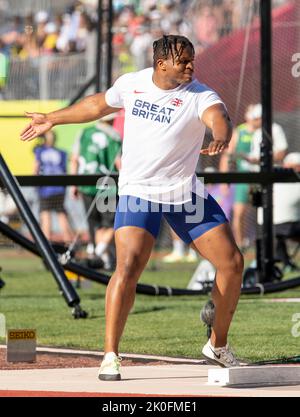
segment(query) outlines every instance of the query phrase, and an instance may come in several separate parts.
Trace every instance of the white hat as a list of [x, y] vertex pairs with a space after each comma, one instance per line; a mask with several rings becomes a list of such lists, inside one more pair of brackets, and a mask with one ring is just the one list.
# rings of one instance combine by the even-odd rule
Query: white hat
[[290, 152], [284, 159], [284, 164], [291, 164], [300, 165], [300, 152]]
[[262, 117], [262, 107], [261, 103], [259, 103], [254, 105], [247, 111], [246, 116], [249, 120], [252, 120], [257, 119]]
[[44, 10], [40, 10], [42, 11], [37, 12], [35, 15], [34, 19], [36, 23], [45, 23], [47, 22], [49, 17], [48, 13]]

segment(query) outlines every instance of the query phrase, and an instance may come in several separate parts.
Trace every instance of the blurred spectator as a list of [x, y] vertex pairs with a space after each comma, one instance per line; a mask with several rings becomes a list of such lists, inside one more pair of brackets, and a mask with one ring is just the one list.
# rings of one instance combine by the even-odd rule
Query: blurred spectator
[[[262, 140], [262, 105], [258, 102], [253, 108], [251, 112], [253, 121], [252, 122], [255, 129], [251, 145], [251, 149], [250, 153], [248, 157], [245, 156], [245, 160], [252, 164], [252, 170], [256, 171], [259, 170], [260, 152], [260, 148]], [[273, 123], [272, 126], [272, 138], [271, 138], [273, 146], [273, 160], [274, 164], [281, 164], [287, 152], [288, 145], [285, 133], [282, 127], [278, 123]]]
[[48, 13], [46, 11], [42, 10], [37, 13], [36, 14], [34, 18], [36, 26], [35, 33], [36, 38], [38, 46], [41, 47], [43, 44], [45, 40], [47, 35], [46, 31], [46, 27], [49, 17]]
[[[45, 10], [36, 10], [24, 17], [17, 15], [1, 24], [5, 17], [0, 15], [0, 39], [2, 46], [8, 54], [8, 58], [20, 57], [22, 61], [15, 59], [9, 67], [13, 75], [10, 79], [13, 88], [5, 87], [2, 95], [6, 98], [46, 98], [47, 94], [53, 98], [65, 98], [67, 92], [58, 86], [63, 84], [68, 92], [76, 85], [81, 86], [93, 77], [95, 70], [97, 35], [97, 0], [70, 1], [70, 5], [64, 9], [60, 5], [60, 10], [64, 10], [64, 14], [54, 15], [58, 9], [50, 6]], [[197, 54], [214, 44], [221, 38], [242, 27], [258, 16], [258, 1], [244, 0], [118, 0], [113, 2], [114, 11], [113, 30], [113, 80], [123, 73], [134, 71], [150, 66], [152, 61], [152, 42], [166, 33], [183, 34], [192, 40]], [[62, 58], [39, 61], [38, 59], [30, 60], [44, 55], [55, 55]], [[105, 18], [102, 28], [104, 57], [107, 26]], [[36, 79], [43, 77], [50, 84], [42, 88]], [[275, 0], [272, 7], [277, 7], [289, 1], [287, 0]], [[90, 95], [92, 87], [85, 92]], [[105, 76], [102, 76], [101, 83], [105, 82]]]
[[150, 32], [148, 27], [144, 24], [139, 26], [136, 30], [136, 35], [133, 40], [131, 45], [130, 50], [133, 56], [135, 65], [137, 71], [151, 66], [151, 62], [152, 58], [149, 52], [152, 51], [152, 45], [154, 40]]
[[30, 59], [38, 57], [40, 53], [40, 50], [36, 33], [34, 33], [32, 26], [26, 26], [25, 28], [23, 40], [23, 46], [21, 50], [19, 51], [18, 56], [23, 59]]
[[5, 87], [7, 79], [8, 69], [8, 56], [7, 51], [4, 44], [0, 38], [0, 100], [2, 97], [2, 89]]
[[45, 27], [45, 31], [46, 35], [42, 45], [43, 52], [46, 54], [50, 54], [56, 52], [56, 45], [58, 37], [58, 29], [55, 23], [51, 22], [49, 22]]
[[166, 263], [172, 263], [183, 262], [185, 259], [185, 244], [176, 234], [173, 230], [173, 229], [169, 227], [170, 232], [172, 241], [172, 249], [171, 253], [168, 254], [162, 258], [162, 261]]
[[[276, 246], [276, 258], [283, 262], [285, 271], [297, 269], [296, 265], [292, 261], [288, 253], [286, 240], [289, 239], [296, 240], [299, 244], [300, 240], [300, 187], [299, 183], [279, 183], [274, 185], [273, 203], [274, 209], [273, 218], [275, 226]], [[300, 152], [294, 152], [289, 154], [284, 158], [283, 165], [284, 168], [293, 168], [300, 176]]]
[[[232, 31], [243, 27], [248, 23], [249, 13], [249, 8], [252, 4], [252, 18], [258, 15], [258, 2], [235, 0], [156, 0], [125, 1], [119, 0], [114, 2], [115, 17], [114, 22], [114, 38], [119, 38], [121, 28], [126, 29], [121, 39], [132, 52], [135, 60], [139, 61], [136, 67], [140, 68], [147, 52], [145, 45], [150, 38], [154, 39], [161, 36], [161, 32], [168, 33], [179, 33], [191, 37], [196, 45], [196, 49], [200, 51], [216, 42], [221, 36], [225, 36]], [[49, 36], [52, 40], [40, 50], [40, 54], [58, 51], [66, 53], [70, 52], [70, 44], [72, 50], [79, 52], [86, 50], [89, 44], [89, 33], [91, 33], [97, 18], [97, 1], [82, 0], [71, 3], [63, 16], [53, 16], [50, 10], [39, 10], [33, 15], [29, 15], [24, 18], [18, 15], [13, 17], [11, 21], [2, 28], [0, 35], [3, 43], [11, 49], [22, 49], [24, 45], [24, 28], [31, 26], [39, 47], [43, 46], [48, 34], [56, 33], [57, 37], [56, 50], [53, 46], [55, 36]], [[287, 0], [277, 0], [273, 2], [273, 7], [277, 7], [287, 2]], [[142, 45], [139, 53], [137, 52], [140, 41]]]
[[[297, 268], [290, 258], [287, 247], [287, 240], [290, 239], [300, 242], [300, 189], [299, 182], [293, 183], [278, 183], [274, 184], [273, 195], [273, 222], [275, 226], [276, 248], [275, 258], [283, 263], [285, 271], [286, 272]], [[283, 163], [283, 167], [294, 169], [300, 176], [300, 152], [292, 152], [285, 157]], [[260, 225], [263, 223], [262, 208], [258, 208], [258, 222]]]
[[[209, 193], [216, 200], [223, 210], [228, 220], [231, 221], [233, 213], [232, 211], [234, 196], [234, 189], [232, 185], [227, 186], [223, 188], [223, 184], [214, 184], [206, 183], [206, 187]], [[218, 170], [213, 167], [207, 167], [203, 172], [217, 172]]]
[[94, 25], [90, 17], [85, 13], [81, 13], [79, 19], [79, 23], [78, 28], [76, 34], [76, 49], [78, 52], [85, 51], [87, 47], [88, 43], [88, 37], [91, 32], [93, 32], [94, 26]]
[[179, 5], [175, 3], [177, 2], [174, 0], [161, 0], [159, 9], [162, 15], [162, 18], [160, 23], [161, 25], [162, 30], [166, 33], [174, 33], [174, 31], [178, 30], [178, 24], [181, 20], [181, 15]]
[[200, 10], [199, 15], [195, 19], [194, 28], [199, 47], [204, 49], [212, 45], [218, 41], [219, 37], [218, 24], [217, 19], [210, 7], [206, 6]]
[[12, 198], [5, 189], [0, 189], [0, 220], [4, 223], [9, 223], [11, 216], [15, 214], [17, 210], [16, 206]]
[[85, 41], [84, 39], [85, 46], [84, 44], [85, 56], [87, 61], [89, 78], [94, 73], [95, 69], [95, 65], [97, 46], [97, 39], [96, 24], [92, 21], [93, 20], [86, 15], [85, 16]]
[[195, 250], [190, 247], [190, 248], [181, 240], [173, 230], [170, 226], [170, 230], [172, 242], [172, 252], [168, 254], [162, 258], [162, 261], [166, 263], [189, 262], [197, 262], [198, 258], [198, 256]]
[[118, 70], [122, 73], [124, 73], [136, 71], [136, 68], [134, 64], [132, 56], [130, 53], [129, 48], [126, 43], [125, 43], [120, 46], [118, 57], [119, 63], [119, 65]]
[[[246, 121], [235, 129], [227, 151], [221, 155], [220, 167], [221, 171], [226, 172], [230, 171], [245, 172], [249, 172], [251, 169], [251, 164], [245, 159], [250, 155], [253, 137], [256, 127], [255, 122], [254, 122], [257, 115], [255, 111], [255, 105], [249, 105], [246, 109], [245, 115], [244, 116]], [[248, 246], [248, 240], [246, 228], [246, 219], [250, 209], [249, 192], [250, 187], [249, 184], [239, 183], [241, 184], [235, 184], [234, 189], [233, 216], [232, 224], [234, 236], [238, 246], [243, 248]], [[228, 191], [228, 185], [223, 184], [221, 187], [225, 195]]]
[[[65, 192], [65, 187], [61, 186], [44, 186], [39, 188], [38, 192], [40, 200], [40, 212], [41, 228], [45, 235], [49, 240], [51, 239], [52, 223], [52, 219], [51, 212], [55, 212], [63, 235], [64, 241], [71, 242], [73, 235], [64, 206]], [[35, 148], [35, 167], [34, 171], [36, 175], [61, 175], [66, 173], [67, 156], [66, 152], [55, 147], [55, 143], [56, 137], [54, 131], [50, 131], [45, 134], [44, 140], [44, 144]]]
[[[119, 135], [111, 126], [114, 118], [114, 114], [104, 117], [94, 125], [86, 128], [81, 132], [74, 144], [71, 162], [71, 172], [74, 174], [101, 174], [108, 175], [116, 169], [119, 170], [120, 164], [121, 141]], [[102, 213], [97, 210], [95, 199], [99, 191], [96, 186], [81, 186], [79, 187], [72, 187], [72, 193], [73, 197], [78, 197], [78, 190], [82, 196], [86, 211], [90, 235], [90, 243], [87, 249], [88, 254], [93, 254], [102, 259], [106, 269], [111, 269], [113, 265], [113, 258], [110, 246], [113, 240], [114, 232], [113, 228], [115, 212], [107, 211]], [[116, 199], [116, 189], [109, 189], [108, 192], [111, 192], [111, 198]]]
[[12, 20], [9, 24], [5, 31], [1, 36], [1, 38], [4, 44], [10, 47], [17, 41], [20, 34], [22, 33], [23, 29], [22, 20], [20, 16], [14, 16]]
[[62, 23], [59, 34], [56, 44], [56, 47], [59, 52], [67, 52], [69, 51], [68, 46], [69, 48], [69, 41], [72, 40], [72, 32], [71, 15], [67, 14], [65, 14], [62, 19]]

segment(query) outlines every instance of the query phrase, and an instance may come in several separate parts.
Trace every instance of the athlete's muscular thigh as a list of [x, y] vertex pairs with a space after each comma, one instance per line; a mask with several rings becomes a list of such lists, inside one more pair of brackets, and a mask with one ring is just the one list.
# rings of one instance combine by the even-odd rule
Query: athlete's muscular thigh
[[205, 233], [193, 242], [191, 246], [197, 250], [200, 254], [202, 256], [210, 261], [217, 269], [221, 268], [225, 268], [233, 263], [242, 264], [242, 256], [235, 242], [229, 225], [227, 224], [222, 224], [212, 229]]
[[116, 230], [115, 235], [116, 250], [117, 260], [116, 273], [122, 275], [123, 278], [139, 278], [149, 259], [155, 240], [151, 233], [144, 229], [133, 226], [125, 226]]

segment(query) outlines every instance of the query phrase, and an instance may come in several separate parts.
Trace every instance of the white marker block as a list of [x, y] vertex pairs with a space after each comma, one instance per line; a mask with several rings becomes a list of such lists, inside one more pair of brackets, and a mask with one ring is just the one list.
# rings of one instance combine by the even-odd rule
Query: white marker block
[[7, 332], [7, 362], [36, 362], [36, 330], [32, 329], [8, 329]]
[[224, 368], [208, 369], [208, 385], [231, 386], [251, 387], [258, 386], [272, 386], [295, 385], [300, 385], [300, 366], [289, 365], [274, 365], [270, 366], [251, 366]]
[[6, 333], [6, 322], [4, 314], [0, 313], [0, 337], [5, 337]]

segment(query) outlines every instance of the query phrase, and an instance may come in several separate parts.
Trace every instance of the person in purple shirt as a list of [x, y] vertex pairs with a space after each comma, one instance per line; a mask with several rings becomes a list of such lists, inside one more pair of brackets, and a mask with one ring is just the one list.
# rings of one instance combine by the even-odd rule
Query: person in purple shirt
[[[40, 202], [40, 218], [42, 231], [49, 240], [51, 239], [51, 232], [52, 228], [51, 219], [51, 213], [52, 211], [56, 212], [59, 224], [63, 234], [65, 241], [71, 241], [73, 235], [64, 206], [65, 191], [65, 187], [61, 186], [45, 186], [39, 187], [38, 191]], [[47, 131], [44, 136], [44, 144], [38, 146], [34, 149], [35, 159], [35, 166], [34, 171], [36, 175], [61, 175], [66, 173], [67, 157], [67, 153], [64, 151], [55, 147], [55, 143], [56, 137], [54, 131]]]

